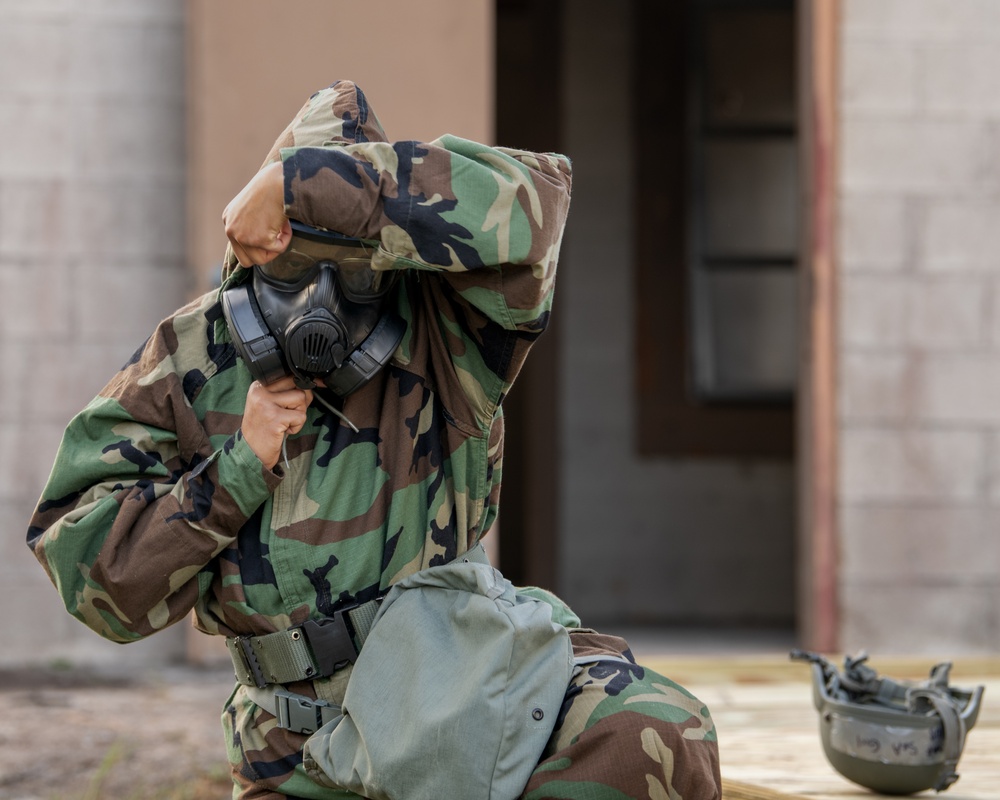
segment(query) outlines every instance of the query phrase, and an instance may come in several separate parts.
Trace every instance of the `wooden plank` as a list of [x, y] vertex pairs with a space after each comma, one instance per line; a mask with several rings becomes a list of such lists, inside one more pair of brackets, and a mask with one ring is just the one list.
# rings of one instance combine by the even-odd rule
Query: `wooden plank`
[[796, 794], [788, 794], [763, 787], [722, 778], [722, 800], [809, 800], [803, 796]]

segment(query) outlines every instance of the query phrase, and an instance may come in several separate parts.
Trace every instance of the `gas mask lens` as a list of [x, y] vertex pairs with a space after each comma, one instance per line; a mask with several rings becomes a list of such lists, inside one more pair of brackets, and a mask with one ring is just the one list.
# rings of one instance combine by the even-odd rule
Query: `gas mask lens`
[[371, 268], [371, 258], [350, 257], [336, 262], [337, 275], [343, 290], [347, 297], [357, 302], [365, 302], [379, 297], [385, 293], [391, 286], [396, 273], [392, 271], [376, 271]]
[[372, 247], [361, 240], [313, 228], [292, 220], [293, 235], [288, 249], [275, 259], [256, 268], [269, 279], [281, 283], [294, 284], [309, 275], [315, 265], [325, 262], [333, 266], [344, 293], [352, 300], [359, 302], [368, 302], [379, 297], [391, 288], [394, 275], [392, 271], [375, 272], [371, 266]]
[[287, 283], [295, 283], [306, 275], [316, 263], [327, 261], [337, 264], [348, 261], [364, 264], [370, 269], [370, 256], [366, 247], [359, 241], [357, 246], [338, 243], [320, 242], [294, 234], [286, 251], [268, 263], [257, 266], [258, 270], [272, 280]]

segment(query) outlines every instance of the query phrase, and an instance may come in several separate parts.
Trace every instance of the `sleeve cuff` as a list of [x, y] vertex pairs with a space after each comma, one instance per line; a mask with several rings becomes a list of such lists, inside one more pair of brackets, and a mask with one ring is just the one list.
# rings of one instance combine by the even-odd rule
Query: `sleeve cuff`
[[253, 514], [259, 506], [267, 500], [280, 483], [282, 476], [264, 466], [242, 436], [240, 431], [227, 441], [220, 454], [218, 464], [220, 485], [234, 500], [247, 517]]

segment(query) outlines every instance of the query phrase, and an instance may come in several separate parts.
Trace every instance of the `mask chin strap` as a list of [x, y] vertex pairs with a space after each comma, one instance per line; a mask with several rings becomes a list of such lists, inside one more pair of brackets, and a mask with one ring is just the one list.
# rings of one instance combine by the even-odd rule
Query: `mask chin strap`
[[[356, 433], [360, 432], [357, 426], [341, 411], [324, 399], [318, 392], [314, 392], [313, 398], [318, 401], [329, 411], [338, 417], [352, 429]], [[315, 389], [319, 386], [315, 381], [303, 375], [292, 367], [292, 375], [298, 387], [304, 389]], [[287, 459], [285, 452], [285, 443], [283, 440], [283, 453], [286, 466], [288, 466]]]
[[[355, 425], [344, 413], [328, 402], [318, 393], [314, 393], [313, 398], [318, 401], [327, 409], [339, 418], [352, 429], [356, 434], [360, 431]], [[290, 467], [287, 452], [287, 433], [283, 436], [282, 447], [282, 458], [287, 471]]]
[[360, 431], [351, 420], [340, 410], [328, 402], [321, 396], [317, 393], [314, 393], [313, 397], [317, 400], [327, 409], [338, 417], [352, 429], [356, 434]]

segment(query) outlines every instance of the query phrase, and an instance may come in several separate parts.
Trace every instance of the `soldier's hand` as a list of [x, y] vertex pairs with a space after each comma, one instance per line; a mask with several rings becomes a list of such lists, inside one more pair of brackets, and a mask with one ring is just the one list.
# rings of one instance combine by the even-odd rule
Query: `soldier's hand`
[[284, 211], [284, 180], [281, 162], [276, 162], [260, 170], [230, 202], [222, 214], [226, 234], [241, 265], [248, 267], [267, 263], [285, 251], [291, 241], [291, 225]]
[[290, 376], [266, 385], [254, 380], [248, 391], [241, 429], [245, 440], [264, 465], [272, 470], [281, 458], [283, 440], [287, 434], [294, 434], [301, 430], [306, 420], [306, 412], [313, 398], [312, 391], [297, 388]]

